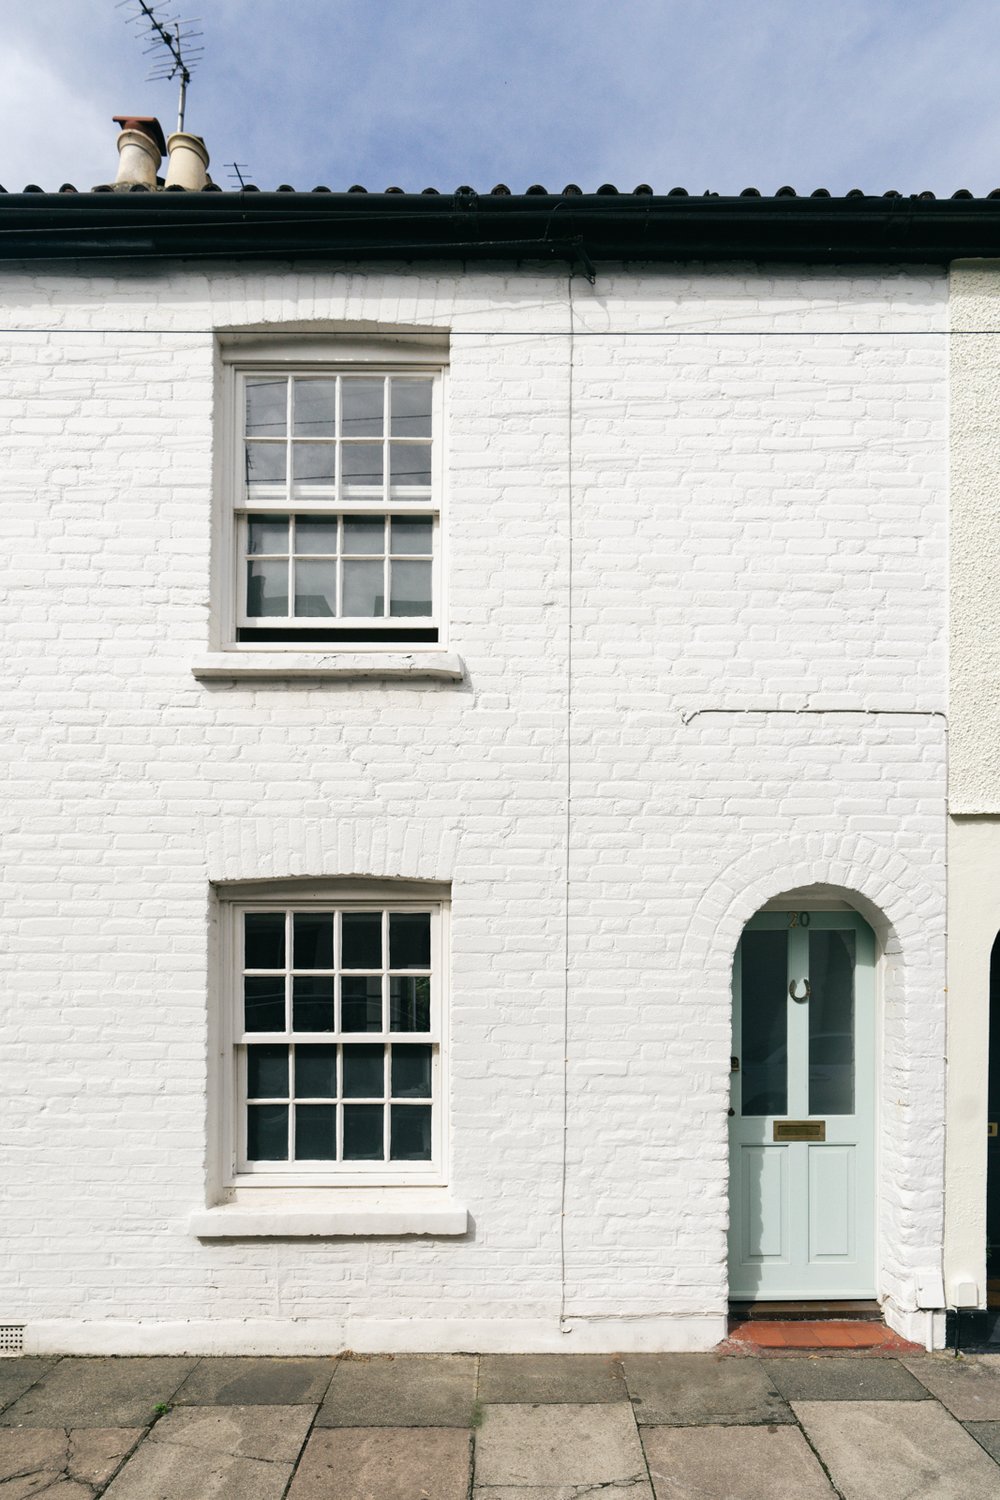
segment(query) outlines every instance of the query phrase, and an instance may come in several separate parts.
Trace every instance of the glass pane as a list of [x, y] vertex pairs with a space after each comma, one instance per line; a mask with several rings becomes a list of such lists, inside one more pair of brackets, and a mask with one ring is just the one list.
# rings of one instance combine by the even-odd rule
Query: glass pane
[[429, 517], [410, 517], [391, 516], [391, 553], [398, 555], [416, 554], [430, 556], [433, 548], [433, 520]]
[[430, 913], [391, 913], [389, 919], [390, 968], [394, 970], [403, 969], [428, 969], [430, 965]]
[[381, 1044], [369, 1045], [345, 1045], [343, 1049], [343, 1097], [379, 1099], [384, 1098], [384, 1048]]
[[282, 443], [247, 442], [245, 449], [246, 481], [248, 485], [263, 484], [277, 484], [284, 485], [286, 476], [286, 446]]
[[336, 615], [336, 561], [308, 561], [296, 560], [294, 573], [295, 579], [295, 615], [301, 617], [328, 617]]
[[332, 486], [335, 481], [336, 445], [332, 443], [327, 444], [296, 442], [293, 445], [293, 482], [298, 485], [323, 485]]
[[260, 516], [250, 518], [248, 524], [248, 552], [253, 555], [262, 554], [288, 554], [288, 516]]
[[431, 425], [433, 384], [431, 380], [408, 380], [398, 379], [391, 381], [391, 435], [395, 437], [430, 437], [432, 433]]
[[742, 1078], [742, 1112], [743, 1116], [780, 1115], [787, 1113], [787, 932], [777, 931], [745, 931], [741, 940], [742, 968], [742, 1036], [740, 1057]]
[[390, 443], [390, 466], [391, 488], [395, 489], [402, 486], [418, 486], [429, 488], [431, 484], [431, 444], [412, 444]]
[[285, 984], [283, 976], [269, 977], [256, 977], [248, 976], [244, 978], [245, 1029], [249, 1032], [285, 1031]]
[[266, 1046], [250, 1046], [247, 1050], [247, 1093], [249, 1098], [287, 1098], [289, 1073], [288, 1064], [288, 1047], [282, 1044]]
[[336, 379], [295, 379], [293, 383], [293, 435], [301, 437], [335, 437]]
[[286, 433], [287, 383], [285, 377], [257, 377], [246, 381], [246, 435], [250, 437], [280, 437]]
[[293, 1030], [316, 1032], [330, 1031], [334, 1030], [333, 977], [309, 977], [295, 976], [292, 982], [292, 1002]]
[[380, 516], [344, 517], [344, 537], [343, 550], [345, 554], [368, 554], [380, 555], [384, 554], [385, 538], [385, 527], [384, 518]]
[[285, 617], [288, 613], [288, 564], [283, 561], [257, 561], [247, 563], [247, 614], [249, 618], [270, 617]]
[[381, 378], [345, 378], [342, 382], [342, 437], [362, 437], [381, 436], [383, 432], [384, 383]]
[[335, 1098], [337, 1094], [336, 1064], [337, 1060], [337, 1049], [335, 1045], [322, 1044], [313, 1046], [297, 1044], [295, 1051], [295, 1093], [298, 1098]]
[[295, 1155], [297, 1160], [336, 1160], [336, 1105], [308, 1104], [295, 1106]]
[[346, 1032], [382, 1031], [382, 982], [380, 976], [366, 978], [360, 977], [344, 977], [341, 982], [341, 1029]]
[[345, 969], [382, 969], [382, 918], [380, 912], [366, 913], [342, 913], [341, 966]]
[[246, 913], [244, 919], [244, 967], [250, 969], [283, 969], [285, 964], [285, 918], [283, 913]]
[[383, 450], [381, 444], [343, 444], [342, 449], [342, 481], [345, 486], [381, 486], [383, 482]]
[[284, 1104], [248, 1105], [247, 1118], [247, 1156], [250, 1161], [270, 1160], [283, 1161], [288, 1159], [288, 1106]]
[[293, 918], [293, 966], [297, 969], [333, 969], [333, 913], [294, 913]]
[[408, 977], [391, 977], [390, 982], [390, 1030], [405, 1032], [425, 1032], [430, 1030], [430, 982], [428, 978]]
[[391, 565], [390, 602], [390, 615], [394, 617], [423, 617], [432, 615], [431, 589], [432, 585], [432, 564], [428, 562], [411, 562], [393, 561]]
[[343, 597], [342, 614], [346, 617], [382, 617], [384, 613], [384, 571], [382, 562], [352, 562], [343, 563]]
[[295, 554], [337, 554], [337, 517], [314, 518], [296, 515], [295, 538]]
[[380, 1160], [384, 1159], [383, 1138], [383, 1107], [379, 1105], [343, 1105], [343, 1123], [344, 1135], [343, 1160]]
[[393, 1098], [431, 1098], [431, 1048], [427, 1046], [397, 1046], [392, 1048], [391, 1069], [391, 1093]]
[[431, 1106], [390, 1105], [391, 1125], [391, 1160], [425, 1161], [431, 1159]]
[[851, 931], [809, 931], [809, 1113], [823, 1115], [849, 1115], [854, 1113], [854, 1011], [855, 933]]

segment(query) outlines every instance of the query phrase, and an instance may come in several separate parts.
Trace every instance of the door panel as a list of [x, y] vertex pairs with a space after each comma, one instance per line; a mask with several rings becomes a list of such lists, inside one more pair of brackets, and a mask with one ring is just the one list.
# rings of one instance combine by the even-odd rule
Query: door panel
[[763, 912], [747, 924], [734, 964], [733, 1070], [730, 1127], [730, 1295], [741, 1300], [874, 1297], [874, 935], [855, 912]]

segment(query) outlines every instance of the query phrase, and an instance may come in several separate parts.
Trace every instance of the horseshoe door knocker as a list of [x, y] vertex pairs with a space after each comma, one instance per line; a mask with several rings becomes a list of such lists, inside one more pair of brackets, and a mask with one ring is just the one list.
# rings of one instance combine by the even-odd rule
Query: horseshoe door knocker
[[[789, 994], [792, 999], [798, 1002], [803, 1002], [810, 998], [811, 991], [810, 984], [808, 979], [800, 979], [798, 980], [792, 980], [789, 985]], [[801, 985], [801, 993], [798, 992]]]

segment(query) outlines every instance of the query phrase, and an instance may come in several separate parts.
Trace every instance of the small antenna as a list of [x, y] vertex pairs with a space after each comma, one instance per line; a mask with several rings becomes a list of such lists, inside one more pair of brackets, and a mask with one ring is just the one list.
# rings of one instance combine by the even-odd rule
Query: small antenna
[[138, 6], [128, 18], [140, 28], [145, 40], [151, 40], [151, 45], [145, 48], [144, 55], [158, 53], [165, 47], [167, 56], [160, 55], [153, 65], [146, 81], [169, 81], [179, 77], [178, 132], [184, 131], [187, 86], [190, 82], [194, 67], [204, 52], [204, 47], [190, 45], [204, 33], [189, 29], [198, 23], [198, 18], [181, 18], [161, 11], [159, 16], [146, 0], [119, 0], [119, 8], [126, 4]]
[[233, 162], [230, 165], [232, 169], [228, 174], [231, 180], [238, 180], [241, 190], [253, 181], [249, 173], [248, 164], [244, 163]]

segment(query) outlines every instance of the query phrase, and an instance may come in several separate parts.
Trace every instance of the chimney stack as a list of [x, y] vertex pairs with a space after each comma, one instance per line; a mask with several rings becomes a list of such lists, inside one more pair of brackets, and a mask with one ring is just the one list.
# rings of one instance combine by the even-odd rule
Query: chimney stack
[[152, 190], [156, 188], [158, 167], [167, 148], [159, 121], [153, 117], [117, 116], [113, 120], [122, 127], [118, 140], [119, 164], [114, 189], [126, 190], [137, 184]]

